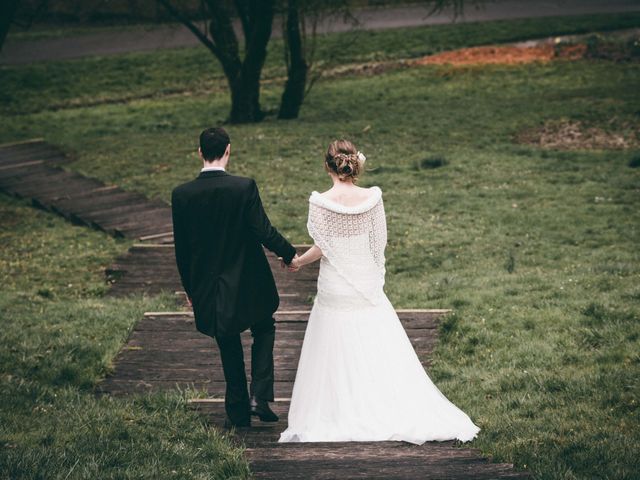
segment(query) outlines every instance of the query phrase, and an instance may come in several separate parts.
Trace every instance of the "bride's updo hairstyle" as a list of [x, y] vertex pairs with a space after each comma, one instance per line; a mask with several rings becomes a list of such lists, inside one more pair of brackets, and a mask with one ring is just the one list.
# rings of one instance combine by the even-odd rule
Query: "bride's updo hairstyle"
[[355, 183], [363, 168], [363, 163], [361, 160], [361, 156], [354, 145], [350, 141], [342, 139], [332, 142], [329, 146], [325, 156], [325, 168], [337, 175], [340, 181], [344, 181], [350, 179]]

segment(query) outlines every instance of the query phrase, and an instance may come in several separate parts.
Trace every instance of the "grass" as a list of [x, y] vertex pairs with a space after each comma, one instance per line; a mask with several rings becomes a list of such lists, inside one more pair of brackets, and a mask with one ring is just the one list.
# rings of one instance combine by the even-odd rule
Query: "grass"
[[[198, 96], [218, 93], [226, 89], [226, 83], [220, 65], [204, 46], [106, 57], [93, 57], [70, 61], [41, 63], [25, 66], [0, 66], [0, 114], [19, 115], [54, 109], [62, 109], [111, 103], [122, 103], [146, 97], [157, 97], [169, 95]], [[480, 22], [378, 31], [359, 31], [319, 36], [316, 56], [316, 66], [324, 70], [342, 64], [418, 57], [446, 50], [490, 43], [507, 42], [556, 35], [582, 33], [597, 30], [603, 31], [636, 27], [640, 24], [640, 12], [628, 13], [522, 19], [503, 21]], [[263, 74], [265, 80], [281, 83], [285, 73], [281, 40], [275, 39], [270, 42], [267, 60]]]
[[116, 240], [86, 228], [70, 225], [62, 219], [32, 208], [27, 202], [0, 195], [0, 215], [2, 247], [0, 259], [3, 290], [0, 294], [0, 312], [4, 325], [0, 334], [0, 471], [1, 478], [242, 478], [248, 477], [248, 468], [241, 451], [232, 446], [224, 436], [204, 425], [200, 417], [186, 408], [184, 400], [192, 394], [188, 391], [135, 397], [125, 400], [107, 397], [95, 398], [92, 386], [112, 368], [112, 359], [126, 338], [131, 327], [144, 311], [171, 308], [172, 300], [169, 294], [154, 298], [134, 297], [124, 300], [101, 297], [104, 290], [104, 268], [115, 255], [125, 249], [130, 242]]
[[[445, 320], [429, 373], [442, 391], [483, 429], [472, 445], [495, 458], [532, 471], [537, 479], [634, 479], [640, 466], [636, 452], [640, 439], [638, 416], [640, 357], [637, 346], [640, 330], [639, 188], [638, 151], [591, 150], [557, 151], [513, 143], [514, 133], [560, 117], [606, 127], [611, 119], [638, 125], [640, 65], [600, 60], [510, 66], [462, 67], [433, 66], [393, 71], [373, 77], [349, 77], [319, 82], [305, 104], [299, 121], [285, 122], [269, 118], [258, 125], [228, 126], [233, 143], [232, 172], [256, 177], [270, 218], [293, 242], [309, 242], [305, 227], [308, 194], [330, 186], [321, 162], [328, 141], [343, 135], [353, 140], [369, 159], [362, 185], [379, 185], [384, 193], [389, 232], [386, 291], [396, 308], [453, 308], [456, 312]], [[157, 476], [197, 477], [205, 472], [247, 472], [238, 452], [181, 407], [180, 395], [143, 397], [127, 402], [89, 397], [88, 387], [109, 368], [109, 361], [143, 310], [168, 308], [170, 298], [134, 298], [121, 304], [101, 297], [100, 267], [127, 246], [2, 197], [3, 277], [2, 309], [9, 326], [2, 333], [2, 469], [24, 477], [63, 476], [81, 459], [69, 478], [107, 471], [106, 476], [142, 476], [141, 464]], [[0, 131], [2, 141], [40, 135], [72, 152], [77, 160], [68, 167], [167, 200], [172, 186], [195, 177], [199, 164], [194, 150], [198, 132], [225, 117], [229, 103], [225, 91], [144, 98], [148, 86], [132, 81], [127, 102], [92, 105], [73, 92], [86, 81], [78, 76], [63, 93], [56, 90], [56, 77], [41, 78], [42, 106], [8, 116]], [[262, 94], [265, 106], [272, 109], [279, 102], [280, 86], [267, 83]], [[120, 96], [121, 79], [102, 89], [104, 99]], [[108, 59], [101, 74], [118, 80], [119, 70]], [[167, 78], [179, 78], [185, 65], [178, 63], [167, 70]], [[12, 86], [26, 100], [37, 96], [28, 86]], [[53, 109], [71, 98], [77, 98], [76, 105]], [[58, 65], [72, 70], [86, 61]]]

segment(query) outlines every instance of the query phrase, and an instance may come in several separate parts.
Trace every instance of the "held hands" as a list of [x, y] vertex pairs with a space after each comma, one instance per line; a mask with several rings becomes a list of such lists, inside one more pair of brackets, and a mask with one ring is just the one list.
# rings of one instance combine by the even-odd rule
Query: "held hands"
[[302, 266], [299, 261], [299, 256], [296, 254], [288, 265], [285, 263], [282, 257], [279, 257], [280, 262], [282, 269], [286, 268], [289, 272], [297, 272], [301, 267]]
[[288, 266], [288, 271], [293, 272], [297, 272], [302, 266], [301, 262], [300, 261], [300, 257], [296, 254]]

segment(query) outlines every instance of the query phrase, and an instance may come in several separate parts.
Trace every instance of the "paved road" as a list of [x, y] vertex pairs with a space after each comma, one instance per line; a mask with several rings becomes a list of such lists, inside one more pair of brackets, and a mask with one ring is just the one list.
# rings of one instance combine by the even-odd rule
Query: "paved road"
[[[142, 27], [129, 29], [117, 32], [101, 32], [54, 39], [25, 41], [12, 41], [10, 36], [0, 54], [0, 64], [12, 65], [46, 61], [78, 58], [99, 55], [113, 55], [131, 52], [153, 51], [159, 49], [193, 46], [199, 44], [198, 40], [186, 29], [178, 24], [148, 28]], [[575, 15], [594, 13], [640, 11], [640, 0], [492, 0], [480, 7], [469, 6], [463, 16], [457, 18], [456, 22], [466, 22], [548, 16]], [[450, 23], [454, 14], [449, 10], [426, 18], [426, 9], [416, 6], [406, 6], [393, 8], [364, 9], [355, 13], [359, 23], [358, 28], [377, 30], [393, 28]], [[320, 26], [319, 31], [324, 33], [345, 31], [355, 27], [341, 18], [329, 18]], [[274, 36], [280, 35], [280, 25], [274, 25]]]

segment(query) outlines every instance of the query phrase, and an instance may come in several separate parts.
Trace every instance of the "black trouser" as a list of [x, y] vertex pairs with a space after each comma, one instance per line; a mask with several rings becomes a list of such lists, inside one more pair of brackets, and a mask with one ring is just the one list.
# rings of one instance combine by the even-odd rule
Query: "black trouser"
[[[249, 394], [247, 390], [247, 383], [243, 351], [240, 334], [235, 334], [222, 337], [216, 336], [216, 340], [219, 347], [226, 384], [225, 409], [230, 420], [235, 423], [245, 422], [249, 417]], [[250, 394], [260, 400], [274, 401], [274, 370], [273, 351], [275, 336], [275, 320], [271, 317], [252, 326], [251, 331], [253, 339], [251, 354], [251, 377]]]

